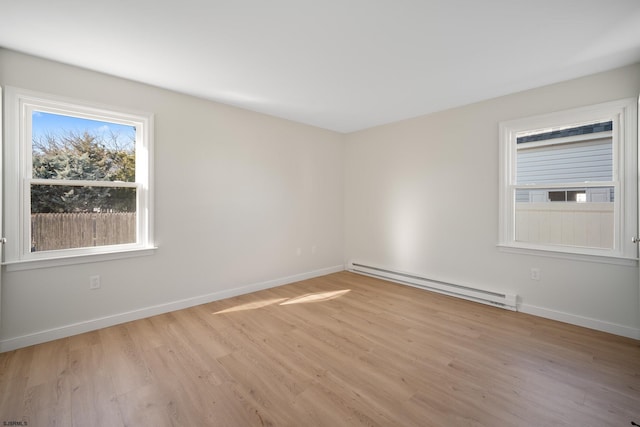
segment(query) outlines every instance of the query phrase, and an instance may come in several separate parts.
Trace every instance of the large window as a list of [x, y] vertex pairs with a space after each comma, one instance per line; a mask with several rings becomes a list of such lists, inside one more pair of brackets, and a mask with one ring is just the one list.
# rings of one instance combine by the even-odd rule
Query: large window
[[500, 123], [500, 151], [501, 157], [500, 192], [500, 245], [511, 249], [534, 250], [585, 256], [600, 256], [606, 259], [635, 259], [638, 251], [631, 240], [637, 230], [637, 191], [636, 100], [628, 99], [567, 111]]
[[151, 114], [129, 112], [66, 100], [13, 88], [6, 88], [7, 131], [5, 164], [7, 245], [6, 262], [10, 265], [27, 261], [57, 260], [75, 258], [79, 256], [130, 253], [151, 248], [151, 135], [153, 122]]

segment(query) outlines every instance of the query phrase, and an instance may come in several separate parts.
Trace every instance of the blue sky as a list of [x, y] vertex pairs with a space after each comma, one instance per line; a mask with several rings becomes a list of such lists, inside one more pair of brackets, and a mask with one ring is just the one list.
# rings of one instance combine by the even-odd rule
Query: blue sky
[[[61, 115], [38, 111], [34, 111], [32, 115], [32, 138], [37, 139], [47, 134], [58, 135], [64, 135], [71, 131], [82, 133], [82, 132], [87, 131], [92, 134], [104, 134], [107, 138], [113, 132], [121, 136], [117, 141], [122, 144], [129, 143], [135, 139], [135, 130], [133, 126], [127, 126], [109, 122], [99, 121]], [[133, 149], [133, 145], [126, 148]]]

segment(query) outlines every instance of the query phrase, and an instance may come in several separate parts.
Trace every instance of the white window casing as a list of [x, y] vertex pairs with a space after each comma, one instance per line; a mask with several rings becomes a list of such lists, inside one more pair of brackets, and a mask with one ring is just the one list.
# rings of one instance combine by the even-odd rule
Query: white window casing
[[[9, 271], [96, 261], [151, 254], [154, 248], [153, 237], [153, 137], [154, 120], [153, 114], [69, 99], [12, 87], [5, 87], [5, 124], [4, 171], [5, 209], [4, 214], [6, 243], [3, 263]], [[136, 238], [134, 243], [31, 252], [30, 230], [31, 212], [30, 205], [31, 185], [48, 184], [47, 180], [34, 179], [31, 175], [32, 149], [31, 119], [33, 110], [87, 119], [104, 121], [136, 127], [135, 152], [135, 182], [102, 181], [96, 182], [69, 181], [70, 185], [108, 186], [136, 188]]]
[[[499, 124], [499, 227], [498, 246], [505, 251], [629, 265], [637, 265], [638, 249], [632, 239], [637, 233], [638, 222], [637, 203], [638, 192], [637, 111], [637, 99], [629, 98], [570, 110], [506, 121]], [[612, 237], [606, 247], [593, 247], [588, 244], [563, 244], [551, 238], [546, 241], [525, 241], [516, 238], [516, 190], [520, 190], [520, 201], [524, 201], [528, 191], [530, 202], [536, 202], [539, 206], [547, 201], [547, 194], [564, 190], [586, 192], [579, 201], [602, 206], [613, 205], [613, 226]], [[533, 154], [552, 146], [574, 143], [574, 152], [584, 151], [586, 146], [598, 148], [601, 159], [604, 145], [598, 146], [600, 137], [612, 138], [609, 153], [613, 160], [606, 168], [602, 160], [594, 160], [593, 165], [608, 170], [598, 180], [588, 181], [577, 172], [574, 179], [545, 179], [539, 176], [539, 170], [530, 170], [527, 179], [518, 179], [518, 153], [517, 138], [523, 134], [584, 124], [610, 121], [614, 124], [611, 132], [528, 143]], [[552, 210], [558, 210], [560, 202], [549, 202], [549, 206], [554, 205]], [[608, 203], [607, 196], [609, 191], [613, 192], [612, 202]]]

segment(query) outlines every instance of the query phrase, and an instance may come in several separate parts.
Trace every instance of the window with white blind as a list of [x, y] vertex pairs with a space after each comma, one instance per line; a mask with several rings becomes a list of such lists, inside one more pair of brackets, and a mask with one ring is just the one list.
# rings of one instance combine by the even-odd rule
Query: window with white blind
[[630, 239], [635, 235], [637, 226], [637, 187], [636, 108], [636, 100], [628, 99], [588, 107], [500, 123], [500, 246], [510, 249], [583, 256], [599, 256], [605, 259], [635, 259], [638, 251]]

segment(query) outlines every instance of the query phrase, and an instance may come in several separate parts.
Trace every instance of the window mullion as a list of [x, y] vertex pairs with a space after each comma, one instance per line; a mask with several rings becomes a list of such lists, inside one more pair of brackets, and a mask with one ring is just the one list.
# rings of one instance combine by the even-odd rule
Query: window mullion
[[580, 182], [558, 183], [527, 184], [514, 184], [512, 187], [517, 190], [538, 189], [556, 189], [579, 188], [592, 188], [609, 187], [613, 187], [618, 185], [617, 181], [599, 181], [597, 182]]
[[90, 187], [98, 187], [121, 188], [136, 188], [140, 185], [134, 182], [114, 181], [77, 180], [69, 180], [47, 179], [31, 178], [27, 180], [30, 185], [42, 185], [65, 186]]

